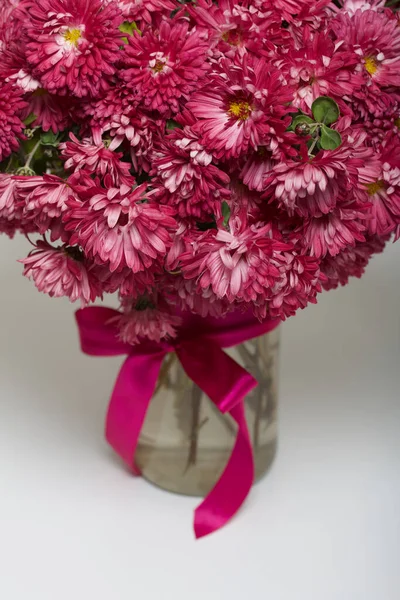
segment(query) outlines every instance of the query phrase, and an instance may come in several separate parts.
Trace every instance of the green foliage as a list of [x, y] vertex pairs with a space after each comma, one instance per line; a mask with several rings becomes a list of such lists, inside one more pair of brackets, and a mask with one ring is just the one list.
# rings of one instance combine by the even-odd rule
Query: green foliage
[[321, 96], [314, 101], [312, 105], [312, 113], [316, 122], [325, 124], [326, 125], [330, 125], [336, 122], [340, 116], [340, 112], [339, 108], [337, 104], [331, 97]]
[[[135, 31], [141, 36], [141, 32], [134, 21], [130, 22], [131, 21], [125, 21], [119, 26], [119, 30], [123, 33], [126, 33], [127, 35], [132, 36]], [[128, 38], [124, 36], [122, 40], [126, 45], [128, 42]]]
[[298, 125], [307, 124], [315, 124], [314, 120], [310, 117], [304, 114], [299, 114], [294, 117], [291, 124], [290, 129], [294, 131]]
[[308, 146], [309, 150], [309, 155], [315, 154], [319, 149], [328, 150], [333, 150], [341, 146], [342, 140], [340, 133], [328, 127], [336, 122], [340, 116], [340, 110], [337, 104], [332, 98], [325, 96], [321, 96], [314, 101], [312, 105], [312, 114], [314, 119], [302, 113], [295, 115], [292, 119], [290, 130], [295, 132], [300, 137], [309, 136]]
[[321, 126], [321, 131], [320, 144], [323, 150], [333, 150], [339, 147], [342, 143], [342, 139], [340, 133], [324, 125]]
[[23, 121], [24, 125], [27, 127], [33, 123], [37, 118], [37, 117], [34, 113], [30, 113], [27, 118]]
[[42, 132], [40, 136], [40, 140], [42, 145], [49, 146], [57, 147], [59, 144], [59, 134], [55, 134], [50, 130], [46, 132]]
[[221, 208], [222, 210], [222, 215], [224, 218], [223, 223], [224, 227], [227, 227], [228, 225], [231, 214], [231, 211], [229, 206], [227, 202], [223, 201], [222, 204]]
[[169, 130], [173, 130], [177, 128], [182, 129], [184, 128], [177, 122], [172, 119], [168, 119], [166, 123], [166, 129]]

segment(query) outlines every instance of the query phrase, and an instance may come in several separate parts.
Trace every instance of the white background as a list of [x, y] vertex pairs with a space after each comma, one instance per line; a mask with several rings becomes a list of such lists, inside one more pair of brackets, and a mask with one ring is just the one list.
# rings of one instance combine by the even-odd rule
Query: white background
[[323, 294], [318, 305], [310, 307], [283, 325], [280, 398], [280, 449], [272, 471], [254, 490], [244, 509], [228, 527], [195, 543], [192, 531], [192, 512], [199, 501], [162, 492], [142, 480], [129, 477], [103, 441], [103, 420], [108, 400], [121, 359], [88, 358], [80, 354], [73, 317], [74, 307], [64, 300], [52, 300], [38, 293], [32, 284], [21, 276], [22, 267], [14, 261], [30, 250], [24, 239], [11, 240], [0, 236], [0, 599], [10, 600], [226, 600], [400, 600], [400, 243], [373, 259], [365, 277], [340, 290]]

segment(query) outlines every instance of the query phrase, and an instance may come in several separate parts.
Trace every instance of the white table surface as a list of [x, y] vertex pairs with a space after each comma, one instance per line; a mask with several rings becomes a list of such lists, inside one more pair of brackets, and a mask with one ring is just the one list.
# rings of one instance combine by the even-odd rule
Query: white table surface
[[344, 288], [321, 296], [318, 306], [311, 306], [283, 325], [280, 398], [280, 448], [272, 471], [254, 490], [244, 509], [231, 524], [218, 533], [196, 542], [192, 532], [192, 512], [199, 501], [164, 493], [140, 479], [131, 478], [113, 456], [103, 439], [103, 420], [108, 398], [121, 360], [89, 358], [79, 354], [72, 304], [37, 293], [32, 284], [21, 276], [22, 267], [14, 261], [29, 252], [29, 244], [22, 238], [12, 241], [0, 235], [0, 600], [255, 600], [400, 600], [400, 242], [372, 260], [365, 277]]

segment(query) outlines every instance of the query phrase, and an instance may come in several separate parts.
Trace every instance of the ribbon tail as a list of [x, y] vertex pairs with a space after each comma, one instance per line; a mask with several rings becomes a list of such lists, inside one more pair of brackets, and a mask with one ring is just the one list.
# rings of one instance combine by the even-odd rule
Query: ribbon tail
[[150, 402], [154, 392], [162, 362], [167, 352], [160, 352], [152, 354], [128, 356], [123, 365], [118, 376], [111, 398], [106, 419], [106, 438], [108, 442], [135, 474], [140, 475], [139, 471], [134, 464], [134, 458], [140, 434]]
[[234, 419], [238, 425], [238, 429], [236, 441], [228, 463], [221, 477], [213, 489], [195, 511], [194, 524], [195, 535], [197, 539], [205, 536], [224, 526], [237, 512], [245, 500], [254, 482], [254, 462], [252, 446], [245, 416], [244, 400], [231, 409], [229, 413]]

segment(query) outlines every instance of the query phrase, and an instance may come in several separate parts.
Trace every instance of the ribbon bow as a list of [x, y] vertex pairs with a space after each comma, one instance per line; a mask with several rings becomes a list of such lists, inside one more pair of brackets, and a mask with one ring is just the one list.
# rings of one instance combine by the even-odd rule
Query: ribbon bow
[[195, 511], [194, 528], [196, 538], [202, 537], [224, 526], [238, 510], [247, 496], [254, 481], [254, 462], [251, 442], [245, 418], [244, 398], [257, 384], [257, 380], [224, 352], [222, 348], [233, 346], [272, 330], [280, 323], [276, 319], [260, 323], [249, 315], [232, 314], [223, 319], [209, 318], [205, 319], [189, 313], [183, 315], [183, 324], [176, 339], [166, 342], [144, 341], [137, 345], [129, 345], [119, 340], [113, 317], [121, 314], [112, 309], [101, 307], [90, 307], [76, 311], [82, 351], [88, 355], [101, 356], [128, 355], [122, 366], [113, 390], [106, 420], [106, 439], [135, 474], [140, 474], [134, 463], [134, 457], [146, 413], [155, 389], [163, 360], [168, 352], [175, 352], [189, 378], [194, 381], [219, 409], [223, 413], [229, 413], [238, 425], [237, 436], [231, 456], [219, 481]]

